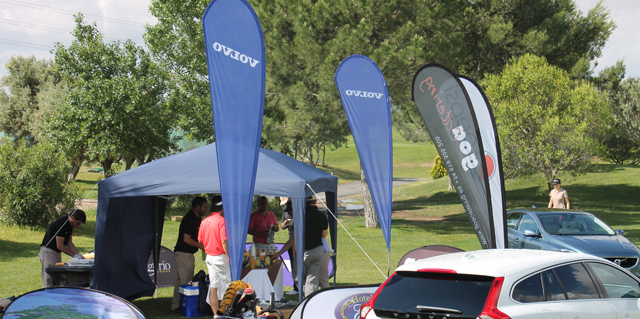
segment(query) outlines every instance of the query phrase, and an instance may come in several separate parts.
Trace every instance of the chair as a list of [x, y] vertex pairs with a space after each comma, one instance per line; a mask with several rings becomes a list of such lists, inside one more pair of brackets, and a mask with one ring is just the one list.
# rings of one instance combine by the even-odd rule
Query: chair
[[575, 233], [579, 232], [579, 229], [577, 227], [577, 223], [574, 221], [565, 221], [564, 223], [563, 221], [563, 226], [559, 231], [560, 234], [568, 234]]

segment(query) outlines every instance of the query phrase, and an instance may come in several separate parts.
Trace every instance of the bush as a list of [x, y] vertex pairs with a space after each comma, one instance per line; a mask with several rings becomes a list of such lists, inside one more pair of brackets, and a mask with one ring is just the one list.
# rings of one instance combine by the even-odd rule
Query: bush
[[10, 144], [0, 145], [0, 218], [6, 223], [27, 226], [45, 226], [52, 220], [71, 211], [78, 193], [77, 188], [67, 183], [67, 175], [70, 168], [61, 154], [51, 145], [39, 144], [29, 148], [21, 141], [16, 150]]
[[435, 179], [439, 179], [445, 176], [447, 176], [447, 172], [445, 167], [444, 166], [440, 157], [441, 156], [436, 156], [434, 160], [434, 165], [431, 170], [430, 173], [432, 178]]
[[634, 138], [626, 134], [621, 130], [616, 130], [605, 139], [603, 143], [604, 147], [602, 156], [616, 164], [623, 164], [626, 162], [629, 164], [640, 164], [640, 142]]

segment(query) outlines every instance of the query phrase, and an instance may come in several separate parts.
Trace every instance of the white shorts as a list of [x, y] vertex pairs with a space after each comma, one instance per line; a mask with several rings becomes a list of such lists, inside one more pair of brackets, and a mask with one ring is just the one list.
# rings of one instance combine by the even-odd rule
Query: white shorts
[[206, 260], [209, 276], [210, 284], [209, 288], [219, 288], [219, 294], [221, 289], [223, 294], [226, 289], [231, 282], [230, 268], [227, 255], [226, 254], [215, 256], [207, 255]]

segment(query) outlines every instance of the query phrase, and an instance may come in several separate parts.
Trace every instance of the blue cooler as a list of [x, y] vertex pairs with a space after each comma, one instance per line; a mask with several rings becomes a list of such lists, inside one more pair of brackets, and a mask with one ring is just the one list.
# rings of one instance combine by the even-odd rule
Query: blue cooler
[[181, 285], [179, 289], [180, 297], [180, 305], [181, 315], [185, 317], [200, 317], [203, 315], [197, 312], [198, 308], [199, 290], [198, 286], [185, 285]]

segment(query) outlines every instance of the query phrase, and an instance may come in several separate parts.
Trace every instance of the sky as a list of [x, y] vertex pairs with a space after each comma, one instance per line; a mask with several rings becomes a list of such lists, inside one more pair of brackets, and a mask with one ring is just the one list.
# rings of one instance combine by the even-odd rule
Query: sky
[[[5, 66], [11, 56], [16, 55], [29, 56], [34, 55], [38, 58], [53, 59], [50, 51], [58, 41], [69, 47], [73, 39], [70, 33], [75, 26], [73, 14], [83, 12], [86, 21], [96, 22], [99, 30], [104, 34], [106, 41], [130, 39], [141, 45], [145, 44], [142, 37], [145, 24], [154, 24], [158, 21], [147, 11], [151, 0], [0, 0], [0, 76], [8, 75]], [[614, 65], [616, 61], [624, 59], [628, 77], [640, 77], [640, 17], [640, 0], [603, 0], [604, 6], [610, 9], [610, 14], [617, 25], [604, 48], [602, 57], [597, 60], [596, 74], [606, 66]], [[600, 0], [576, 0], [578, 7], [584, 14]]]
[[85, 15], [85, 22], [96, 22], [98, 29], [104, 34], [106, 43], [116, 40], [124, 41], [130, 39], [140, 45], [145, 44], [142, 36], [145, 31], [145, 24], [154, 24], [158, 21], [148, 11], [150, 0], [0, 0], [0, 76], [7, 76], [6, 64], [12, 55], [30, 56], [34, 55], [39, 59], [53, 59], [54, 55], [50, 53], [57, 41], [68, 47], [74, 39], [71, 33], [75, 26], [73, 14], [81, 12]]

